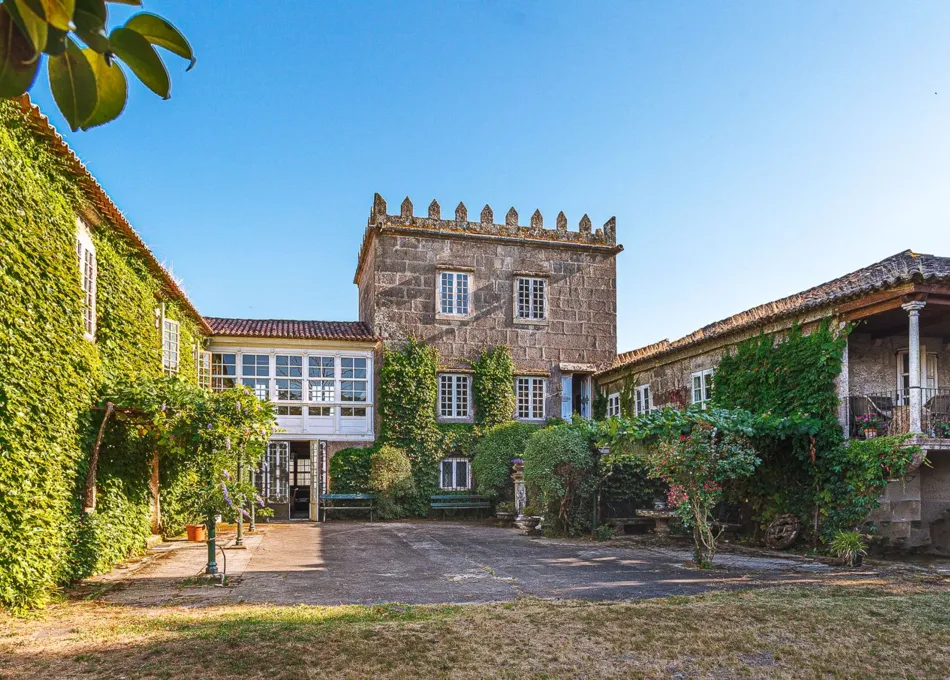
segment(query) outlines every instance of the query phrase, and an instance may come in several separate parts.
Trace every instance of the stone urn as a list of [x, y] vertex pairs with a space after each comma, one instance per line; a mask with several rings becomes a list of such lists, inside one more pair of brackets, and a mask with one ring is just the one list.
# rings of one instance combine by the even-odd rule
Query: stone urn
[[541, 521], [541, 517], [526, 515], [519, 515], [515, 520], [515, 526], [520, 529], [525, 533], [529, 535], [537, 532], [537, 528]]

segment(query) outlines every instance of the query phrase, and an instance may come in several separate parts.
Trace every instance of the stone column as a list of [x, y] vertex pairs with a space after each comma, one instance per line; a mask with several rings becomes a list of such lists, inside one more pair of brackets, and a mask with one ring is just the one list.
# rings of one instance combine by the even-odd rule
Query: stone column
[[[849, 344], [847, 339], [843, 350], [841, 371], [837, 380], [837, 395], [839, 400], [838, 411], [838, 417], [840, 425], [842, 429], [843, 436], [847, 439], [850, 434], [850, 401], [849, 378]], [[844, 324], [840, 325], [843, 329]]]
[[909, 313], [909, 343], [908, 347], [909, 369], [909, 428], [911, 433], [916, 434], [921, 433], [921, 419], [922, 401], [921, 397], [920, 344], [919, 316], [921, 310], [925, 305], [925, 301], [913, 301], [901, 305]]
[[513, 472], [512, 477], [514, 484], [514, 500], [516, 516], [521, 516], [527, 503], [525, 483], [523, 470], [525, 465], [519, 460], [513, 461]]

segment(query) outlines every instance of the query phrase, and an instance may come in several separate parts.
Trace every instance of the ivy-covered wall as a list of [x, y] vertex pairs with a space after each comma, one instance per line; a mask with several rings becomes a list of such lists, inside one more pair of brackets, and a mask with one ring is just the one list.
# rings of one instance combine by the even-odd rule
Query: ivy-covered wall
[[[19, 608], [43, 604], [55, 586], [100, 570], [144, 547], [149, 533], [149, 481], [151, 453], [141, 443], [138, 433], [117, 423], [109, 426], [101, 452], [96, 513], [83, 516], [80, 490], [102, 412], [93, 408], [118, 380], [161, 373], [160, 334], [154, 323], [161, 285], [148, 271], [143, 257], [115, 230], [90, 224], [97, 255], [97, 330], [94, 344], [83, 338], [79, 273], [75, 247], [76, 218], [84, 203], [65, 163], [30, 128], [26, 116], [13, 101], [0, 103], [0, 393], [0, 607]], [[166, 316], [181, 321], [181, 375], [194, 380], [193, 343], [203, 341], [199, 328], [172, 300], [166, 300]]]

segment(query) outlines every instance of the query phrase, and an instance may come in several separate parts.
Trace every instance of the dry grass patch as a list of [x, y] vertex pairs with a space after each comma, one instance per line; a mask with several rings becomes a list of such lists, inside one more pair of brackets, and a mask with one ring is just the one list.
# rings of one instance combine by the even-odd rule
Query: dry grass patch
[[39, 620], [6, 620], [0, 629], [0, 677], [115, 678], [201, 678], [434, 677], [666, 677], [680, 673], [685, 677], [944, 677], [950, 674], [950, 594], [943, 583], [903, 586], [802, 586], [619, 603], [556, 602], [529, 599], [511, 603], [473, 606], [295, 607], [238, 606], [188, 609], [140, 609], [74, 601], [54, 606]]

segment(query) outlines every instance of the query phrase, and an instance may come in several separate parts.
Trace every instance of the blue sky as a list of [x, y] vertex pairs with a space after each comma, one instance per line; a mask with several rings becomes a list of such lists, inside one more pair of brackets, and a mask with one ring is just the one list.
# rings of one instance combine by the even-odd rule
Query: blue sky
[[41, 80], [33, 96], [206, 315], [354, 320], [357, 313], [356, 287], [350, 283], [374, 191], [383, 194], [393, 211], [408, 194], [420, 215], [433, 197], [449, 212], [462, 199], [474, 214], [487, 202], [501, 215], [514, 205], [525, 220], [538, 207], [549, 222], [563, 209], [573, 227], [585, 212], [597, 226], [615, 214], [624, 251], [618, 259], [619, 350], [683, 335], [706, 323], [817, 284], [907, 248], [950, 256], [950, 3], [820, 2], [363, 2], [234, 2], [224, 3], [146, 0], [146, 8], [168, 17], [188, 35], [199, 58], [193, 71], [171, 54], [172, 100], [163, 102], [136, 83], [120, 120], [89, 132], [69, 134]]

